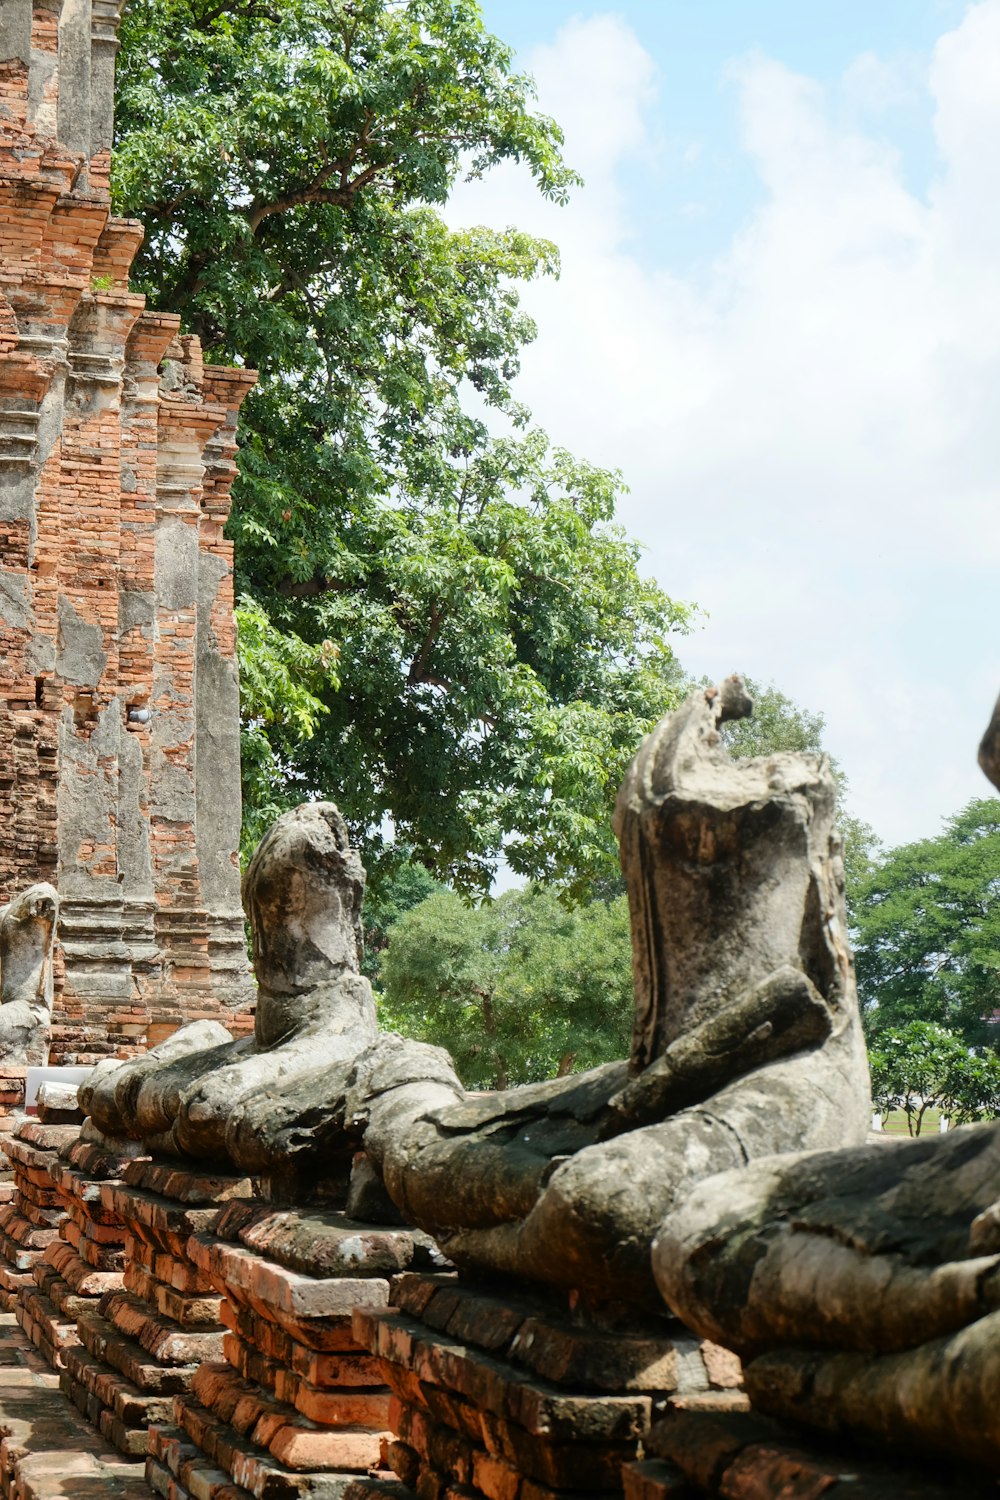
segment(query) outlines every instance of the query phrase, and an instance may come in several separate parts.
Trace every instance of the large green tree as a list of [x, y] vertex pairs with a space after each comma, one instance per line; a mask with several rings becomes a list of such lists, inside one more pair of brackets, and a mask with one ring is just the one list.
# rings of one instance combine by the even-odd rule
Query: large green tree
[[986, 1049], [970, 1049], [960, 1037], [932, 1021], [911, 1021], [900, 1027], [887, 1027], [880, 1032], [869, 1051], [873, 1103], [884, 1122], [894, 1111], [904, 1112], [909, 1135], [919, 1136], [930, 1111], [936, 1108], [951, 1126], [1000, 1117], [1000, 1057]]
[[[522, 349], [535, 332], [518, 303], [517, 282], [558, 270], [554, 246], [516, 231], [450, 228], [439, 211], [460, 174], [477, 176], [503, 160], [521, 164], [548, 198], [562, 200], [575, 180], [561, 158], [559, 129], [533, 109], [530, 83], [513, 71], [510, 50], [485, 30], [475, 0], [131, 0], [123, 21], [113, 182], [116, 206], [147, 224], [135, 280], [155, 306], [178, 310], [214, 360], [246, 362], [262, 374], [245, 407], [231, 534], [236, 542], [247, 731], [247, 824], [255, 834], [278, 807], [314, 793], [335, 796], [376, 868], [382, 844], [396, 842], [460, 888], [485, 890], [502, 849], [516, 871], [579, 891], [614, 862], [608, 812], [627, 760], [642, 733], [677, 694], [669, 631], [683, 627], [688, 613], [638, 574], [638, 550], [613, 523], [619, 479], [551, 446], [511, 393]], [[290, 707], [271, 688], [275, 671], [301, 688]]]
[[384, 1025], [448, 1048], [467, 1087], [503, 1088], [587, 1068], [627, 1055], [634, 1007], [627, 904], [624, 896], [608, 903], [596, 901], [570, 911], [552, 892], [531, 888], [507, 893], [475, 908], [450, 891], [432, 895], [392, 925], [380, 972], [384, 987], [380, 1013]]
[[936, 1023], [957, 1033], [967, 1046], [995, 1042], [999, 1031], [992, 1018], [1000, 1016], [1000, 799], [977, 799], [948, 821], [941, 835], [887, 851], [855, 893], [853, 908], [855, 959], [866, 1028], [876, 1039], [886, 1028], [904, 1026], [913, 1021]]

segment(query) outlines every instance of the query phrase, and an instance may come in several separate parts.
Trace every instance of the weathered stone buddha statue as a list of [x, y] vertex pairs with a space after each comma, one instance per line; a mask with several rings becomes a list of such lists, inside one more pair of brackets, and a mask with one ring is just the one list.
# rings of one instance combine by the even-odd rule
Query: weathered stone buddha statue
[[823, 757], [788, 754], [732, 763], [718, 733], [722, 721], [751, 711], [738, 678], [696, 693], [645, 740], [624, 782], [615, 818], [631, 905], [637, 1020], [631, 1058], [585, 1074], [492, 1095], [466, 1095], [443, 1051], [377, 1032], [370, 991], [358, 972], [358, 918], [363, 875], [335, 808], [318, 803], [279, 818], [248, 869], [244, 897], [253, 928], [260, 988], [254, 1041], [233, 1043], [192, 1026], [146, 1057], [95, 1077], [81, 1096], [102, 1130], [142, 1136], [159, 1147], [271, 1175], [344, 1165], [360, 1145], [402, 1216], [430, 1231], [458, 1263], [582, 1291], [596, 1297], [657, 1303], [648, 1250], [657, 1226], [681, 1193], [706, 1176], [773, 1152], [861, 1142], [869, 1119], [867, 1075], [844, 925], [842, 870], [834, 823], [835, 784]]
[[38, 883], [28, 888], [0, 910], [0, 1062], [15, 1066], [44, 1066], [48, 1061], [53, 1001], [53, 956], [59, 901], [57, 891], [48, 883]]
[[[965, 1127], [927, 1138], [887, 1140], [847, 1150], [769, 1158], [705, 1180], [679, 1199], [660, 1227], [652, 1256], [657, 1282], [669, 1306], [695, 1331], [738, 1352], [744, 1359], [745, 1384], [755, 1410], [837, 1435], [873, 1441], [909, 1459], [920, 1452], [1000, 1471], [1000, 1128], [1000, 1122]], [[980, 750], [980, 765], [1000, 789], [1000, 701]]]
[[[243, 1111], [254, 1105], [276, 1125], [289, 1084], [304, 1078], [321, 1080], [335, 1067], [350, 1063], [376, 1037], [377, 1027], [370, 983], [359, 974], [364, 870], [349, 843], [345, 823], [332, 803], [303, 805], [279, 818], [261, 842], [244, 877], [243, 896], [253, 935], [258, 992], [254, 1036], [234, 1041], [217, 1022], [199, 1022], [183, 1029], [146, 1055], [123, 1064], [101, 1065], [81, 1089], [81, 1103], [104, 1132], [146, 1139], [155, 1149], [243, 1166], [246, 1153], [239, 1150]], [[308, 1131], [305, 1142], [315, 1153], [325, 1140], [322, 1127]], [[255, 1166], [282, 1159], [282, 1150], [263, 1156], [251, 1147]], [[344, 1132], [334, 1124], [332, 1134], [342, 1137]]]
[[415, 1083], [386, 1087], [390, 1038], [358, 1060], [346, 1113], [365, 1122], [365, 1146], [403, 1215], [431, 1231], [456, 1263], [579, 1290], [597, 1299], [653, 1300], [649, 1250], [656, 1227], [679, 1195], [705, 1176], [774, 1152], [863, 1141], [870, 1117], [867, 1071], [844, 921], [842, 865], [834, 829], [835, 785], [824, 758], [790, 753], [733, 763], [720, 740], [719, 725], [751, 710], [738, 678], [695, 695], [647, 736], [625, 779], [615, 818], [631, 911], [636, 1014], [631, 1060], [578, 1076], [449, 1104], [431, 1101]]

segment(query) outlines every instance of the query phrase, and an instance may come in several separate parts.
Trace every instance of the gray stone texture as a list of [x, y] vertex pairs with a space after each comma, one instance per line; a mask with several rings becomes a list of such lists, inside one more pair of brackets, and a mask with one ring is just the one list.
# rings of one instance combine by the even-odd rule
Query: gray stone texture
[[[745, 1385], [756, 1410], [828, 1434], [877, 1443], [905, 1459], [920, 1453], [997, 1472], [1000, 1462], [1000, 1183], [1000, 1121], [911, 1140], [884, 1139], [849, 1151], [806, 1153], [760, 1160], [697, 1184], [666, 1216], [654, 1243], [653, 1262], [658, 1285], [669, 1307], [697, 1332], [739, 1353], [745, 1362]], [[1000, 703], [980, 748], [980, 764], [1000, 787]]]

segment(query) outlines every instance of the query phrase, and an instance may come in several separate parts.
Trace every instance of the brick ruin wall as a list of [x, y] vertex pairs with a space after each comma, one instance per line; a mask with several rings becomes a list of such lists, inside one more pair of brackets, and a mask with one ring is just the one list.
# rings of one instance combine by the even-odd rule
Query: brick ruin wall
[[0, 900], [41, 879], [59, 888], [62, 908], [52, 1062], [84, 1062], [140, 1049], [186, 1021], [209, 1016], [244, 1030], [252, 997], [239, 896], [239, 739], [231, 546], [223, 536], [235, 466], [237, 412], [255, 377], [243, 369], [204, 366], [197, 338], [180, 335], [178, 317], [151, 312], [128, 288], [129, 267], [143, 236], [140, 224], [110, 215], [109, 176], [117, 0], [5, 0], [0, 13], [0, 774]]

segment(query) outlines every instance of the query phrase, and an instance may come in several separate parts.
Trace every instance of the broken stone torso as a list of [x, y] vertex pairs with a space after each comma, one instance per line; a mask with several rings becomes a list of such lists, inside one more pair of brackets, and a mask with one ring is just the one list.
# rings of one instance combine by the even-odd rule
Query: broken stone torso
[[432, 1232], [456, 1263], [581, 1290], [595, 1300], [654, 1301], [649, 1250], [656, 1228], [677, 1197], [695, 1181], [766, 1153], [863, 1141], [870, 1116], [867, 1070], [843, 915], [842, 869], [833, 829], [835, 789], [828, 767], [820, 757], [787, 755], [733, 764], [719, 738], [719, 724], [750, 709], [733, 679], [721, 689], [696, 694], [646, 738], [619, 794], [616, 821], [631, 912], [637, 1012], [631, 1061], [578, 1076], [422, 1111], [417, 1084], [388, 1090], [377, 1052], [360, 1061], [349, 1108], [366, 1121], [365, 1148], [381, 1167], [390, 1193], [404, 1215]]
[[771, 1152], [862, 1141], [869, 1118], [867, 1075], [843, 920], [842, 872], [833, 827], [835, 785], [823, 758], [788, 754], [733, 764], [719, 739], [719, 723], [750, 709], [733, 679], [723, 689], [697, 693], [644, 741], [623, 786], [616, 819], [632, 915], [637, 1011], [632, 1058], [592, 1072], [491, 1096], [466, 1095], [445, 1052], [378, 1031], [370, 989], [358, 972], [358, 925], [363, 874], [333, 806], [313, 803], [281, 818], [262, 842], [246, 875], [245, 898], [254, 932], [260, 990], [255, 1040], [233, 1044], [210, 1028], [188, 1028], [142, 1059], [94, 1075], [82, 1097], [101, 1130], [142, 1136], [159, 1148], [220, 1161], [257, 1174], [326, 1167], [362, 1146], [401, 1215], [432, 1233], [457, 1262], [605, 1297], [611, 1280], [618, 1300], [651, 1303], [657, 1298], [648, 1252], [657, 1225], [683, 1190], [708, 1175]]

